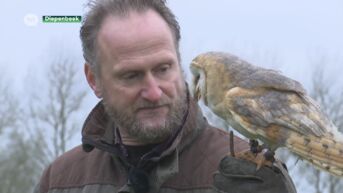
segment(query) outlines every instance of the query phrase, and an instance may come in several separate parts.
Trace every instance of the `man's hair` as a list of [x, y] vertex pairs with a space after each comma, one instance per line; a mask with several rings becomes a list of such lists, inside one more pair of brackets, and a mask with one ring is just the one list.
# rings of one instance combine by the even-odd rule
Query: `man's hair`
[[173, 35], [175, 47], [177, 52], [178, 58], [180, 60], [179, 48], [180, 34], [180, 28], [178, 23], [174, 15], [171, 11], [166, 5], [166, 0], [92, 0], [88, 3], [89, 11], [85, 15], [83, 19], [82, 25], [80, 31], [80, 37], [82, 42], [83, 54], [84, 58], [91, 68], [96, 75], [99, 75], [99, 71], [100, 67], [98, 63], [99, 61], [97, 50], [97, 35], [106, 17], [111, 16], [124, 17], [129, 15], [130, 12], [135, 11], [139, 13], [142, 13], [148, 10], [152, 10], [157, 12], [165, 21], [168, 25]]

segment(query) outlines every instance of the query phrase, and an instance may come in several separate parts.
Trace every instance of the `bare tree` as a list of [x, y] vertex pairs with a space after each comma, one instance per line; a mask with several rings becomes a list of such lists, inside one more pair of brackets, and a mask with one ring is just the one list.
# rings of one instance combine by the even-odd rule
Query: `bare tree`
[[34, 185], [39, 177], [41, 173], [41, 167], [39, 162], [34, 158], [42, 156], [39, 151], [32, 142], [38, 139], [37, 138], [33, 139], [29, 138], [23, 136], [21, 132], [15, 130], [10, 133], [10, 140], [8, 144], [1, 154], [0, 163], [0, 192], [5, 193], [31, 192], [32, 192]]
[[19, 111], [19, 107], [17, 99], [14, 97], [8, 85], [2, 77], [1, 76], [0, 83], [0, 136], [5, 129], [5, 128], [9, 128], [17, 124], [18, 120]]
[[7, 82], [6, 82], [4, 77], [0, 77], [0, 123], [0, 139], [1, 143], [0, 150], [0, 192], [5, 193], [9, 193], [26, 192], [32, 188], [33, 180], [37, 178], [38, 172], [38, 166], [37, 168], [33, 160], [29, 158], [32, 156], [36, 156], [35, 150], [30, 143], [35, 139], [25, 139], [25, 137], [20, 129], [21, 125], [22, 112], [20, 109], [21, 105]]
[[[69, 57], [60, 57], [49, 65], [43, 81], [34, 81], [24, 83], [25, 87], [31, 89], [24, 92], [25, 95], [20, 96], [20, 100], [16, 99], [20, 92], [12, 93], [12, 89], [2, 76], [0, 76], [0, 175], [0, 193], [31, 192], [41, 175], [44, 168], [55, 158], [67, 150], [70, 139], [75, 135], [75, 131], [79, 128], [76, 119], [79, 114], [82, 102], [87, 94], [78, 80], [79, 76], [74, 63], [70, 60]], [[35, 85], [41, 86], [35, 89]], [[40, 75], [35, 77], [41, 77]]]
[[42, 150], [44, 156], [41, 160], [42, 164], [45, 165], [58, 156], [66, 151], [67, 143], [74, 135], [78, 128], [78, 124], [73, 120], [73, 116], [80, 110], [82, 102], [86, 95], [85, 90], [78, 88], [80, 87], [77, 81], [77, 72], [75, 64], [68, 59], [60, 57], [60, 58], [51, 64], [47, 74], [47, 89], [42, 93], [43, 98], [38, 96], [34, 97], [30, 104], [30, 114], [32, 118], [30, 125], [30, 135], [44, 134], [44, 136], [50, 136], [48, 137], [42, 137], [42, 142], [46, 148]]

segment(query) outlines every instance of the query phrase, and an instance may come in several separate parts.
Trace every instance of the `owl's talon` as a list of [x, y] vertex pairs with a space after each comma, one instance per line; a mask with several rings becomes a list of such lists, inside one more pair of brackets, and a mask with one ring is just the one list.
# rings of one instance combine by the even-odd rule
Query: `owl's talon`
[[268, 161], [269, 161], [273, 163], [275, 161], [275, 157], [273, 156], [275, 156], [275, 152], [268, 149], [264, 154], [264, 156], [267, 162]]
[[254, 139], [250, 139], [249, 141], [250, 149], [251, 152], [256, 155], [259, 153], [261, 153], [263, 149], [263, 146], [259, 145], [259, 142], [258, 141]]
[[263, 166], [268, 166], [272, 168], [273, 166], [273, 162], [274, 164], [275, 159], [274, 157], [275, 153], [271, 151], [268, 151], [262, 155], [260, 159], [258, 159], [257, 164], [256, 171], [260, 169]]

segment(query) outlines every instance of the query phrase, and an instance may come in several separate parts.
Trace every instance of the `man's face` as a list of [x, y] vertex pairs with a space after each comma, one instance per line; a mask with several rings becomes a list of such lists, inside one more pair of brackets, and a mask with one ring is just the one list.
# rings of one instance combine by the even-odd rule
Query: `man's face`
[[100, 86], [100, 94], [103, 98], [106, 110], [119, 127], [121, 132], [143, 143], [155, 143], [160, 142], [170, 136], [173, 130], [180, 126], [186, 107], [186, 89], [179, 62], [172, 34], [166, 22], [154, 11], [147, 11], [143, 13], [132, 12], [126, 17], [119, 17], [109, 16], [104, 22], [99, 32], [97, 41], [98, 43], [100, 63], [100, 75], [98, 79], [98, 86]]

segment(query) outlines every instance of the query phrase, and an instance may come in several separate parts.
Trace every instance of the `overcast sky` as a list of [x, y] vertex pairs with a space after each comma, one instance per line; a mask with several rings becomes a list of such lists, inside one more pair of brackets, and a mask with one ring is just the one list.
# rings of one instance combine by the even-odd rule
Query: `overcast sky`
[[[339, 0], [234, 0], [169, 0], [170, 6], [175, 13], [180, 23], [182, 31], [182, 39], [181, 46], [184, 69], [188, 73], [188, 65], [191, 59], [201, 52], [213, 50], [228, 51], [258, 65], [276, 68], [292, 78], [298, 79], [306, 85], [308, 80], [302, 75], [312, 69], [308, 64], [309, 58], [314, 59], [316, 55], [323, 54], [333, 58], [343, 54], [343, 1]], [[22, 78], [26, 76], [27, 71], [42, 69], [55, 55], [62, 52], [73, 55], [80, 65], [83, 63], [79, 38], [79, 23], [57, 24], [51, 24], [42, 23], [41, 19], [42, 15], [83, 15], [85, 1], [76, 0], [70, 1], [66, 0], [52, 1], [35, 0], [29, 1], [20, 0], [2, 1], [0, 16], [1, 33], [0, 40], [0, 63], [1, 71], [5, 70], [7, 75], [13, 78], [16, 85], [23, 85]], [[333, 62], [326, 68], [334, 73], [343, 67], [343, 62], [338, 60]], [[36, 15], [38, 19], [36, 26], [29, 26], [23, 19], [30, 14]]]
[[[237, 55], [255, 64], [280, 70], [286, 75], [298, 80], [308, 87], [310, 80], [310, 74], [314, 68], [309, 61], [315, 61], [322, 56], [326, 57], [327, 64], [325, 68], [331, 78], [333, 77], [342, 80], [341, 75], [343, 68], [343, 0], [169, 0], [169, 4], [180, 22], [182, 35], [181, 50], [184, 69], [188, 73], [188, 65], [193, 57], [202, 52], [209, 51], [226, 51]], [[56, 55], [70, 55], [78, 64], [82, 72], [83, 61], [79, 37], [80, 23], [54, 24], [42, 23], [42, 15], [83, 15], [85, 10], [84, 5], [87, 1], [75, 0], [60, 0], [56, 1], [36, 0], [14, 0], [8, 1], [2, 0], [0, 10], [0, 63], [1, 75], [12, 80], [11, 87], [20, 92], [25, 88], [32, 86], [26, 80], [28, 72], [37, 76], [42, 76], [42, 69], [49, 64]], [[93, 96], [89, 109], [97, 102]], [[80, 85], [86, 86], [85, 80], [81, 78]], [[35, 17], [39, 18], [36, 22]]]

